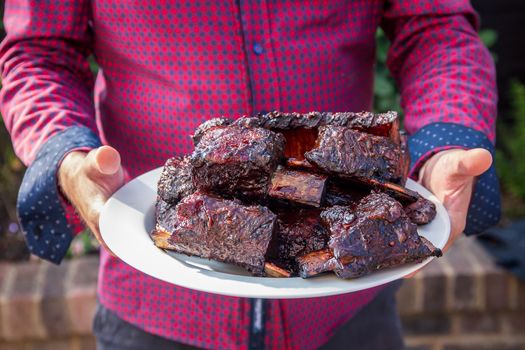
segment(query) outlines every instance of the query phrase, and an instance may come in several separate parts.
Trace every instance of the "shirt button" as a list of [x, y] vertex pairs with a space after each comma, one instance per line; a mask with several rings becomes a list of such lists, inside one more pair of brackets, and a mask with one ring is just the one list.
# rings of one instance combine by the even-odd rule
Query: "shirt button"
[[264, 49], [261, 44], [257, 43], [256, 42], [253, 46], [253, 50], [256, 55], [261, 55], [264, 51]]

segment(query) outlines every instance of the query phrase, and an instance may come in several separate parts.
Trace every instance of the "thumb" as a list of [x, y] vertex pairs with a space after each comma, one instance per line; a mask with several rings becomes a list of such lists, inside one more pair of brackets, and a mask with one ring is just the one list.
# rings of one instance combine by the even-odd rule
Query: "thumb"
[[120, 155], [117, 150], [110, 146], [102, 146], [89, 152], [86, 158], [86, 165], [88, 174], [90, 177], [97, 178], [115, 175], [121, 170], [121, 160]]
[[470, 176], [474, 177], [478, 176], [482, 174], [489, 169], [493, 161], [492, 156], [490, 152], [484, 149], [480, 148], [475, 149], [467, 150], [463, 152], [459, 152], [450, 154], [451, 157], [455, 157], [454, 162], [456, 166], [454, 170], [457, 175], [462, 176]]

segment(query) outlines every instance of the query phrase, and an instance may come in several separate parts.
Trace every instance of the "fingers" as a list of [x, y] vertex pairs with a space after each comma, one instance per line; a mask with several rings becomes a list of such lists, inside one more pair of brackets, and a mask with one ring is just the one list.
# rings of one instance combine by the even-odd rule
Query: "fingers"
[[489, 151], [484, 149], [478, 148], [461, 152], [457, 152], [449, 155], [453, 157], [456, 163], [456, 171], [458, 175], [465, 176], [478, 176], [482, 174], [489, 169], [492, 163], [492, 156]]

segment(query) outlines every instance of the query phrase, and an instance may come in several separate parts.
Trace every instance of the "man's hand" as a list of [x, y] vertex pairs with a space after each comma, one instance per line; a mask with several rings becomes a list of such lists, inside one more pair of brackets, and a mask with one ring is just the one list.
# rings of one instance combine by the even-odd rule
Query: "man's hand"
[[446, 251], [464, 230], [475, 177], [480, 175], [489, 169], [492, 163], [492, 157], [489, 151], [482, 149], [463, 150], [457, 149], [440, 152], [431, 157], [420, 170], [419, 182], [425, 187], [435, 194], [438, 199], [442, 202], [448, 213], [451, 221], [451, 235], [443, 251]]
[[94, 234], [102, 246], [109, 252], [111, 252], [102, 239], [99, 230], [99, 218], [100, 212], [104, 204], [111, 195], [124, 184], [124, 176], [120, 161], [120, 155], [114, 148], [107, 146], [103, 146], [87, 153], [83, 152], [71, 152], [64, 158], [58, 171], [58, 175], [59, 183], [64, 194], [74, 206], [84, 221]]

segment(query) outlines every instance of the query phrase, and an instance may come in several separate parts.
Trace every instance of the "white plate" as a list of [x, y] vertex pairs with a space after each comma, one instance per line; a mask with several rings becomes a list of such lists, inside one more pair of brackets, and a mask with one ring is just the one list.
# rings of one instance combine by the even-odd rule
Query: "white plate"
[[[381, 285], [400, 278], [413, 272], [430, 262], [431, 257], [419, 264], [411, 264], [379, 271], [363, 277], [351, 280], [340, 279], [331, 273], [309, 279], [295, 278], [271, 278], [253, 277], [240, 268], [232, 265], [183, 255], [165, 251], [156, 247], [148, 234], [154, 227], [154, 210], [157, 182], [162, 169], [158, 168], [140, 176], [125, 185], [110, 198], [104, 207], [100, 217], [100, 228], [102, 237], [110, 249], [122, 260], [136, 269], [161, 280], [177, 285], [197, 290], [231, 296], [258, 298], [299, 298], [327, 296], [348, 293]], [[414, 181], [408, 180], [407, 187], [418, 192], [435, 203], [437, 208], [437, 217], [429, 224], [419, 227], [419, 233], [428, 239], [438, 248], [442, 248], [448, 240], [450, 229], [449, 217], [445, 209], [431, 193]]]

